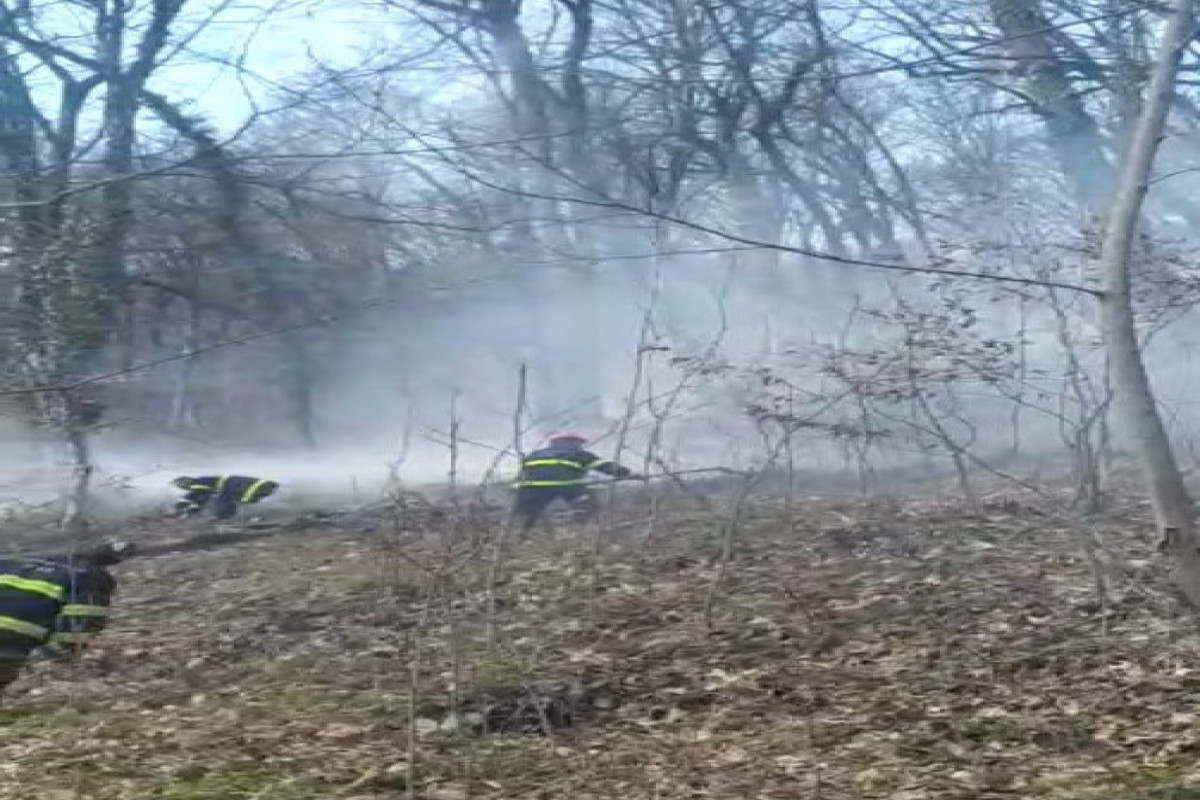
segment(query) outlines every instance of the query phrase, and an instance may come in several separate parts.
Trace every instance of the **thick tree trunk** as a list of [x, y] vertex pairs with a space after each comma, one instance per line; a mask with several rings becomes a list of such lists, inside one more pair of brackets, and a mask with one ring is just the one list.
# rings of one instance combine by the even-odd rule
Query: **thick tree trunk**
[[1050, 36], [1051, 24], [1040, 0], [988, 0], [992, 17], [1005, 38], [1009, 56], [1023, 77], [1023, 90], [1031, 104], [1032, 111], [1041, 118], [1052, 151], [1056, 154], [1068, 184], [1081, 207], [1092, 209], [1109, 193], [1113, 172], [1097, 123], [1088, 110], [1066, 64], [1057, 54]]
[[1193, 605], [1200, 608], [1200, 561], [1191, 502], [1152, 391], [1139, 343], [1132, 294], [1131, 259], [1150, 175], [1173, 99], [1180, 60], [1194, 33], [1195, 0], [1177, 0], [1159, 53], [1142, 110], [1125, 153], [1116, 194], [1110, 209], [1101, 252], [1101, 268], [1103, 279], [1102, 330], [1110, 363], [1116, 401], [1141, 466], [1154, 511], [1176, 583]]

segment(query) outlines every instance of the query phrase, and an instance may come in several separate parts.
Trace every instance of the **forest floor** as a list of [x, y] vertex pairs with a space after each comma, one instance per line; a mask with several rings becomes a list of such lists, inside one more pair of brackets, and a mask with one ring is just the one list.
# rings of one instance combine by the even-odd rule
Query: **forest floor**
[[595, 553], [585, 536], [544, 536], [512, 550], [491, 604], [486, 597], [488, 550], [441, 531], [353, 533], [311, 528], [150, 558], [122, 565], [119, 615], [83, 664], [38, 664], [23, 678], [0, 713], [0, 798], [47, 800], [460, 800], [464, 798], [816, 800], [952, 798], [1058, 798], [1132, 800], [1200, 799], [1200, 635], [1158, 586], [1151, 545], [1117, 517], [1087, 526], [1105, 542], [1104, 564], [1120, 574], [1102, 603], [1077, 531], [1017, 506], [974, 519], [936, 506], [882, 509], [846, 501], [812, 501], [787, 516], [776, 503], [751, 503], [726, 570], [719, 565], [721, 520], [694, 510], [664, 515], [649, 542], [609, 541]]

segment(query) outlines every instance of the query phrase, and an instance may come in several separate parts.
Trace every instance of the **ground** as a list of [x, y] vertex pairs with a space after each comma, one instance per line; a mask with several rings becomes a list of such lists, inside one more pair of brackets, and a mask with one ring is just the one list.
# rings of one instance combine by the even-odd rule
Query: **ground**
[[[96, 650], [80, 665], [41, 664], [23, 679], [0, 714], [0, 796], [46, 800], [350, 800], [490, 798], [651, 798], [778, 799], [1059, 798], [1129, 800], [1200, 799], [1200, 636], [1158, 583], [1151, 548], [1127, 516], [1077, 530], [1016, 507], [975, 519], [934, 507], [887, 509], [812, 501], [793, 508], [753, 503], [736, 530], [731, 562], [721, 567], [722, 514], [696, 511], [665, 517], [646, 543], [640, 522], [595, 546], [588, 535], [546, 537], [511, 548], [488, 602], [489, 549], [468, 523], [425, 524], [423, 531], [297, 530], [151, 558], [123, 566], [120, 613]], [[1106, 569], [1120, 571], [1103, 599], [1079, 542], [1083, 534], [1102, 534]]]

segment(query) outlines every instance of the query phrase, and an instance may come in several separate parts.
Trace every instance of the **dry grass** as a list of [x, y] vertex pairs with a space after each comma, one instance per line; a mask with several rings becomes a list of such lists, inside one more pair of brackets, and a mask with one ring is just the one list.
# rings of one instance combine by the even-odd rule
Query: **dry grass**
[[[19, 685], [2, 718], [0, 793], [3, 797], [114, 800], [382, 800], [386, 798], [760, 798], [1065, 798], [1195, 800], [1200, 784], [1200, 641], [1159, 594], [1127, 591], [1107, 610], [1097, 606], [1086, 562], [1075, 555], [1073, 535], [1018, 511], [979, 522], [929, 509], [883, 519], [847, 504], [839, 508], [859, 522], [834, 529], [824, 506], [813, 503], [789, 523], [772, 506], [756, 505], [710, 621], [702, 613], [711, 584], [714, 521], [698, 515], [674, 517], [650, 553], [613, 545], [594, 560], [570, 540], [528, 544], [512, 557], [502, 589], [496, 650], [486, 650], [482, 563], [461, 559], [440, 579], [429, 572], [444, 550], [435, 535], [392, 541], [305, 532], [139, 562], [125, 569], [121, 617], [84, 665], [40, 667]], [[565, 687], [579, 699], [569, 726], [543, 732], [534, 713], [533, 733], [452, 731], [446, 723], [456, 703], [504, 725], [505, 707]], [[1149, 557], [1145, 546], [1113, 528], [1107, 535], [1122, 561]], [[415, 754], [409, 743], [412, 655], [419, 649]]]

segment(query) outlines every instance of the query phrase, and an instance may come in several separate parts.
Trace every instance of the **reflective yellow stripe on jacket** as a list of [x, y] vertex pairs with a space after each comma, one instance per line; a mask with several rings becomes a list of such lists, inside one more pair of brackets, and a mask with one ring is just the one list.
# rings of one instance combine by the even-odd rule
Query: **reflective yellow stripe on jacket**
[[64, 596], [64, 590], [62, 586], [56, 583], [41, 580], [25, 578], [14, 575], [0, 575], [0, 585], [43, 595], [55, 600], [62, 600]]
[[244, 503], [252, 502], [255, 498], [258, 491], [270, 481], [264, 479], [259, 479], [254, 482], [244, 490], [238, 501]]
[[40, 640], [44, 640], [50, 632], [47, 628], [12, 617], [8, 616], [0, 615], [0, 630], [6, 630], [29, 636]]
[[94, 638], [94, 634], [81, 632], [59, 632], [53, 634], [49, 640], [49, 644], [66, 644], [75, 645], [86, 644]]
[[578, 461], [562, 459], [538, 459], [524, 462], [523, 467], [552, 466], [562, 466], [585, 471], [590, 467]]
[[62, 609], [61, 614], [65, 616], [84, 617], [105, 617], [109, 615], [110, 609], [105, 606], [76, 604], [67, 604]]
[[533, 467], [549, 466], [566, 467], [580, 471], [581, 477], [572, 479], [550, 480], [516, 480], [513, 485], [518, 488], [525, 487], [557, 487], [582, 485], [587, 483], [586, 473], [595, 465], [585, 464], [578, 461], [565, 459], [535, 459], [527, 461], [522, 464], [522, 469]]

